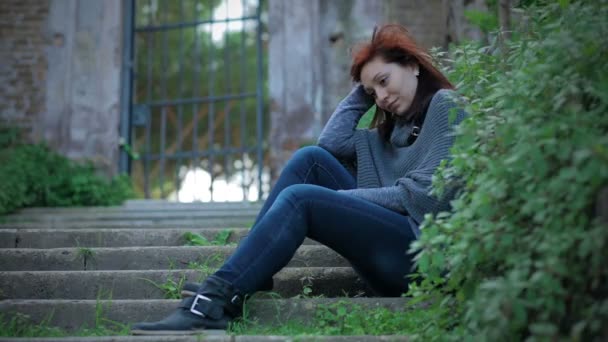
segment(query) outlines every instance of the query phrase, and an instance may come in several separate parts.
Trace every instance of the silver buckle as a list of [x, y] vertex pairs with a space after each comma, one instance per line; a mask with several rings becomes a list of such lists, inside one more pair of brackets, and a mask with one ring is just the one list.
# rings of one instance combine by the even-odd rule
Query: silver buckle
[[202, 317], [205, 317], [205, 314], [195, 309], [195, 307], [198, 303], [198, 300], [201, 299], [211, 302], [211, 299], [203, 295], [199, 294], [197, 294], [190, 308], [190, 312], [192, 312], [192, 313]]

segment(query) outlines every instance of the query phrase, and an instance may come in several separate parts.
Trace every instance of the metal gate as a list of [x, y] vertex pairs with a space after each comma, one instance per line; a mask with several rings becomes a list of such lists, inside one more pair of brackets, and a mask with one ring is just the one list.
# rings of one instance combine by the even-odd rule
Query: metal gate
[[136, 189], [144, 198], [158, 198], [187, 201], [261, 200], [269, 182], [264, 162], [263, 114], [264, 110], [263, 77], [266, 67], [263, 62], [263, 45], [262, 0], [125, 0], [123, 98], [121, 133], [124, 138], [120, 159], [121, 170], [131, 174]]

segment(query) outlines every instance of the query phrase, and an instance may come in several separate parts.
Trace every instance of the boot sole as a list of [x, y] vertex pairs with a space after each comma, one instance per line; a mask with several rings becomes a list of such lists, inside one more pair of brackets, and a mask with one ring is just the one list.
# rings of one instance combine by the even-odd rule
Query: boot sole
[[160, 335], [158, 336], [165, 335], [226, 335], [226, 330], [216, 329], [198, 329], [194, 330], [130, 330], [131, 335], [145, 335], [149, 336]]

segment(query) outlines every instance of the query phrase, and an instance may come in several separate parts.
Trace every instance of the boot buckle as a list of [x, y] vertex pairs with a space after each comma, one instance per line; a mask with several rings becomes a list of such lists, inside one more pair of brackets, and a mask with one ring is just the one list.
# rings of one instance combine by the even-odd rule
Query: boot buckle
[[238, 294], [233, 296], [230, 302], [234, 305], [241, 305], [242, 303], [241, 297]]
[[190, 308], [190, 312], [199, 316], [203, 317], [207, 316], [203, 313], [196, 309], [197, 308], [199, 299], [205, 300], [211, 302], [211, 299], [203, 295], [199, 294], [197, 294]]

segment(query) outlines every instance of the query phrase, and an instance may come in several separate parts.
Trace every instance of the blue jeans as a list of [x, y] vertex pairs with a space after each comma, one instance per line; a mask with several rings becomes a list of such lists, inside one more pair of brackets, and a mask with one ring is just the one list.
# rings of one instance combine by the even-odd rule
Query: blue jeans
[[219, 277], [228, 281], [245, 294], [251, 294], [289, 262], [306, 237], [313, 239], [332, 249], [349, 261], [355, 270], [377, 294], [384, 296], [398, 296], [407, 290], [409, 280], [406, 276], [413, 270], [413, 255], [407, 253], [410, 245], [416, 238], [406, 216], [359, 198], [335, 191], [339, 189], [351, 189], [356, 187], [356, 180], [336, 158], [324, 149], [313, 146], [299, 149], [288, 162], [262, 208], [248, 236], [240, 243], [235, 252], [215, 274]]

